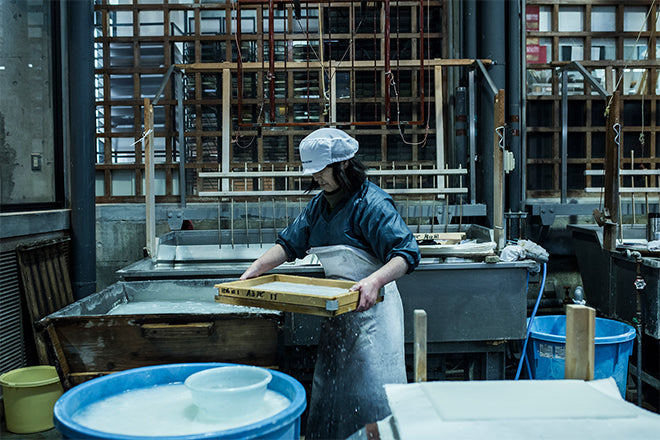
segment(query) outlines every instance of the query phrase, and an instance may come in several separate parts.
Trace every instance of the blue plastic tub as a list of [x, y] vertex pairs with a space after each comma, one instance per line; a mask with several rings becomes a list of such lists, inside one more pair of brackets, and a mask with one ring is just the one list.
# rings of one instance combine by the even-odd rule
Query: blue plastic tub
[[[191, 374], [205, 369], [233, 365], [224, 363], [190, 363], [188, 364], [173, 364], [145, 367], [127, 370], [94, 379], [72, 388], [56, 401], [54, 408], [54, 426], [67, 439], [152, 440], [156, 437], [121, 435], [103, 432], [85, 427], [73, 421], [72, 416], [81, 408], [112, 395], [139, 388], [183, 382]], [[270, 418], [238, 428], [200, 434], [167, 437], [159, 436], [159, 439], [193, 440], [200, 439], [271, 439], [284, 440], [300, 438], [300, 417], [306, 406], [306, 397], [304, 388], [300, 383], [288, 375], [271, 370], [273, 378], [267, 388], [282, 394], [291, 400], [290, 406]]]
[[[617, 384], [621, 395], [625, 398], [628, 369], [628, 360], [632, 352], [636, 331], [632, 326], [621, 322], [602, 318], [596, 318], [595, 325], [595, 345], [594, 378], [599, 379], [613, 377]], [[536, 316], [532, 323], [526, 356], [530, 364], [533, 379], [563, 379], [565, 363], [566, 315], [552, 315], [550, 316]]]

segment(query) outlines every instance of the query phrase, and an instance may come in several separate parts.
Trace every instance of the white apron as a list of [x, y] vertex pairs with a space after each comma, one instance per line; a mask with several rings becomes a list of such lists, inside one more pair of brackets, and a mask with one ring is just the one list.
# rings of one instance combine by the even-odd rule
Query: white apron
[[[376, 304], [365, 312], [350, 312], [331, 318], [325, 318], [322, 323], [305, 435], [305, 439], [345, 439], [367, 424], [383, 419], [391, 413], [383, 385], [390, 383], [406, 383], [403, 317], [403, 310], [400, 295], [394, 281], [384, 286], [384, 301]], [[364, 251], [349, 246], [340, 245], [313, 248], [308, 252], [318, 255], [327, 278], [358, 281], [376, 271], [381, 265], [375, 258]]]

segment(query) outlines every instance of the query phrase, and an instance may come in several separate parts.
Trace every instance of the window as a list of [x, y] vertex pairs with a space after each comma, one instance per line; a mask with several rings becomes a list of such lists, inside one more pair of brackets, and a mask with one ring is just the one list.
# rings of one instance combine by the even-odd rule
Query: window
[[[659, 54], [652, 23], [659, 11], [658, 4], [650, 0], [630, 0], [617, 5], [599, 5], [592, 2], [573, 2], [585, 4], [569, 5], [562, 1], [527, 0], [527, 7], [527, 193], [528, 197], [557, 197], [561, 194], [562, 144], [561, 108], [562, 92], [568, 96], [567, 177], [567, 194], [571, 197], [587, 196], [587, 187], [602, 186], [603, 179], [599, 176], [585, 176], [587, 170], [600, 170], [604, 169], [606, 115], [607, 102], [577, 71], [568, 71], [567, 91], [562, 90], [560, 67], [571, 61], [576, 61], [583, 65], [600, 85], [610, 92], [617, 88], [622, 94], [621, 164], [627, 168], [658, 168], [660, 164], [656, 154], [656, 146], [659, 142], [660, 118], [657, 113], [660, 84], [655, 66]], [[635, 164], [631, 163], [631, 149], [633, 153]]]
[[[46, 0], [36, 0], [28, 2], [19, 2], [12, 7], [14, 12], [10, 32], [3, 32], [2, 48], [5, 61], [0, 68], [3, 77], [2, 98], [0, 102], [0, 131], [4, 138], [0, 142], [0, 205], [3, 211], [61, 207], [64, 203], [64, 185], [60, 111], [59, 86], [60, 79], [52, 74], [59, 70], [55, 44], [59, 39], [58, 17], [56, 4]], [[8, 132], [12, 136], [3, 136]]]
[[[302, 4], [298, 16], [292, 3], [283, 3], [270, 14], [263, 2], [241, 2], [240, 10], [235, 0], [205, 2], [181, 1], [103, 1], [95, 3], [96, 31], [97, 203], [143, 201], [143, 156], [144, 98], [154, 99], [171, 64], [204, 64], [211, 67], [200, 70], [187, 68], [183, 77], [183, 142], [179, 141], [175, 79], [171, 77], [154, 109], [154, 140], [158, 202], [178, 202], [179, 159], [186, 159], [187, 201], [202, 201], [197, 192], [215, 185], [201, 182], [199, 172], [223, 169], [249, 171], [272, 169], [279, 172], [299, 166], [296, 145], [305, 134], [335, 118], [337, 125], [359, 138], [370, 139], [363, 147], [368, 166], [406, 169], [409, 165], [435, 166], [435, 145], [422, 142], [434, 138], [434, 125], [426, 134], [425, 125], [433, 116], [433, 67], [426, 62], [423, 76], [418, 59], [441, 58], [445, 43], [442, 33], [443, 1], [424, 2], [424, 53], [420, 53], [419, 2], [391, 4], [390, 53], [385, 52], [383, 8], [358, 4]], [[264, 186], [255, 179], [236, 179], [242, 190], [255, 190]], [[374, 69], [376, 63], [383, 66], [386, 54], [390, 56], [392, 78], [386, 78], [382, 68]], [[293, 188], [286, 179], [272, 183], [269, 187]], [[404, 140], [396, 123], [397, 113], [405, 123]], [[335, 114], [331, 116], [330, 95], [335, 96]], [[223, 131], [231, 130], [228, 146]], [[276, 67], [270, 72], [271, 55]], [[272, 20], [273, 39], [268, 38]], [[229, 73], [229, 89], [224, 78]]]

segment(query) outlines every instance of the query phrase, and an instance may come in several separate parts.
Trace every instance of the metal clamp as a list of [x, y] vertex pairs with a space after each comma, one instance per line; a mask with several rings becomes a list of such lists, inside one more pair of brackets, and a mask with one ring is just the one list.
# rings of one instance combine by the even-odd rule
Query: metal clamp
[[327, 300], [326, 303], [326, 307], [325, 307], [327, 311], [337, 311], [338, 309], [338, 300]]

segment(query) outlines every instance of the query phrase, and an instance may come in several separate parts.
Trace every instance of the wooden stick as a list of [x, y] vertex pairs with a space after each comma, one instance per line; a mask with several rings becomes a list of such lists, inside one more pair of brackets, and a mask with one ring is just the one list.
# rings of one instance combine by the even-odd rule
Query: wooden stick
[[566, 310], [566, 335], [565, 358], [565, 379], [594, 380], [595, 334], [595, 309], [581, 305], [567, 305]]
[[427, 379], [427, 315], [424, 310], [416, 309], [414, 312], [414, 339], [415, 343], [414, 348], [414, 368], [415, 382], [425, 382]]
[[[635, 176], [631, 176], [631, 188], [633, 189], [632, 198], [632, 224], [636, 223], [635, 202], [635, 194], [634, 192], [635, 182], [634, 180]], [[634, 170], [634, 150], [631, 150], [631, 170]]]
[[603, 228], [603, 248], [609, 250], [616, 250], [616, 244], [617, 226], [615, 222], [619, 222], [620, 201], [619, 188], [620, 184], [619, 177], [619, 149], [616, 141], [619, 134], [615, 131], [615, 127], [619, 127], [620, 121], [620, 91], [615, 91], [612, 96], [607, 122], [605, 165], [604, 194], [604, 207], [609, 216], [609, 222], [606, 222]]
[[645, 211], [648, 217], [649, 211], [648, 192], [648, 176], [645, 176], [645, 209], [646, 207]]
[[145, 185], [144, 190], [146, 214], [145, 212], [146, 234], [146, 247], [149, 258], [156, 259], [156, 230], [155, 207], [155, 181], [154, 136], [153, 132], [154, 124], [154, 120], [153, 107], [148, 97], [144, 101], [144, 142], [143, 140], [145, 159]]

